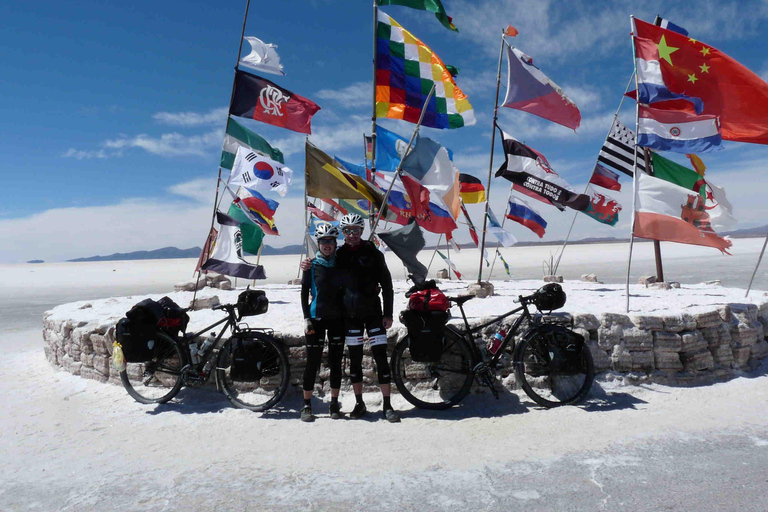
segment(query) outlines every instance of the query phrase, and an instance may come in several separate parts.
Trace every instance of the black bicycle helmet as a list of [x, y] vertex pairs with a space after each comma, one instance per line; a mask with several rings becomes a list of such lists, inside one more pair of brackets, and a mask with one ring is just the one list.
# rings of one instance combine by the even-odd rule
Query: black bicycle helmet
[[540, 288], [534, 295], [533, 304], [541, 311], [550, 311], [564, 307], [566, 300], [566, 294], [558, 283], [549, 283]]

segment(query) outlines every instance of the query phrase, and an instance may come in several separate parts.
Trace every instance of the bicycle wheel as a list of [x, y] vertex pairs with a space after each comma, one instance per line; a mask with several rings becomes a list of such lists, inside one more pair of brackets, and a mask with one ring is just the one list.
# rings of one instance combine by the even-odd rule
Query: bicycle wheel
[[122, 383], [129, 395], [139, 402], [144, 404], [165, 403], [173, 398], [180, 390], [182, 386], [181, 371], [186, 364], [186, 354], [174, 339], [163, 333], [157, 332], [155, 336], [155, 342], [157, 346], [153, 359], [143, 363], [127, 363], [126, 369], [119, 373]]
[[437, 362], [419, 362], [413, 360], [410, 353], [408, 335], [396, 345], [391, 360], [393, 378], [398, 389], [404, 398], [416, 407], [435, 410], [448, 409], [463, 399], [469, 391], [473, 380], [471, 365], [472, 358], [470, 349], [465, 340], [449, 330], [444, 330], [445, 346]]
[[566, 359], [562, 346], [551, 332], [539, 332], [535, 331], [525, 337], [517, 346], [513, 357], [516, 378], [527, 395], [539, 405], [549, 408], [578, 403], [589, 393], [594, 379], [594, 369], [592, 357], [588, 347], [584, 344], [579, 352]]
[[244, 336], [232, 336], [220, 349], [217, 362], [216, 377], [225, 395], [235, 407], [259, 412], [271, 408], [284, 396], [289, 384], [289, 362], [282, 342], [268, 335], [248, 333]]

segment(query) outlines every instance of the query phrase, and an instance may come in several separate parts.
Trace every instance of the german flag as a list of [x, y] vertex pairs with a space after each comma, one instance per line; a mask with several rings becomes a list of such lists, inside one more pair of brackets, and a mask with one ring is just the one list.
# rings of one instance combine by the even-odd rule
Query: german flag
[[485, 189], [479, 179], [471, 175], [463, 173], [460, 173], [459, 177], [460, 187], [460, 194], [462, 201], [466, 204], [474, 204], [484, 202], [486, 201], [486, 194]]

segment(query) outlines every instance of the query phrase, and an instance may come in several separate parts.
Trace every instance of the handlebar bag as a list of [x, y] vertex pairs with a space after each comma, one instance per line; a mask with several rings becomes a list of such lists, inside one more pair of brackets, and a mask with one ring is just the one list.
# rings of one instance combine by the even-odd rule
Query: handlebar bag
[[439, 360], [444, 346], [444, 328], [449, 316], [447, 312], [441, 311], [419, 311], [411, 309], [403, 311], [400, 315], [400, 320], [407, 328], [409, 340], [409, 347], [412, 359], [417, 362], [435, 362]]
[[247, 316], [253, 316], [263, 314], [267, 312], [269, 303], [266, 293], [262, 290], [253, 290], [247, 289], [238, 296], [237, 307], [238, 313], [240, 318]]

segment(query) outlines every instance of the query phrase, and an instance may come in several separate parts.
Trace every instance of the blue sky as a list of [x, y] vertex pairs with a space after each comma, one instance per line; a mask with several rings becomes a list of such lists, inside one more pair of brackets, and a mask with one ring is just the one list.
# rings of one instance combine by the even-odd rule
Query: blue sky
[[[210, 222], [219, 156], [245, 2], [164, 1], [160, 2], [10, 2], [0, 6], [4, 27], [0, 39], [5, 71], [0, 79], [0, 174], [3, 184], [0, 190], [0, 262], [20, 262], [35, 258], [51, 261], [175, 245], [183, 248], [202, 244]], [[729, 54], [763, 77], [768, 76], [767, 38], [768, 2], [642, 2], [579, 2], [488, 0], [443, 0], [460, 33], [444, 29], [431, 14], [395, 6], [382, 9], [437, 52], [444, 61], [460, 68], [457, 84], [468, 94], [478, 120], [477, 125], [450, 131], [423, 129], [422, 133], [453, 149], [459, 170], [487, 179], [495, 80], [501, 29], [511, 22], [521, 34], [510, 42], [534, 58], [534, 62], [574, 100], [582, 111], [582, 125], [577, 133], [522, 112], [501, 108], [499, 123], [506, 131], [545, 154], [554, 168], [577, 189], [583, 189], [633, 68], [629, 35], [629, 13], [650, 21], [658, 13], [687, 28], [691, 35]], [[362, 159], [362, 133], [370, 131], [372, 65], [372, 12], [370, 0], [252, 2], [245, 34], [276, 44], [287, 75], [267, 77], [323, 107], [314, 118], [312, 141], [327, 152], [356, 162]], [[727, 142], [725, 150], [705, 158], [709, 178], [726, 188], [741, 228], [765, 224], [768, 211], [762, 190], [768, 147]], [[303, 135], [253, 122], [247, 125], [283, 151], [296, 176], [290, 194], [283, 198], [275, 220], [284, 236], [267, 241], [276, 246], [301, 243], [303, 178]], [[573, 236], [627, 236], [631, 194], [614, 194], [625, 206], [620, 223], [614, 229], [580, 216]], [[550, 223], [546, 239], [564, 238], [573, 216], [542, 205], [538, 210]], [[498, 217], [502, 216], [509, 183], [495, 179], [490, 201]], [[408, 136], [414, 125], [383, 119], [381, 125]], [[523, 227], [506, 225], [520, 240], [536, 239]], [[620, 118], [631, 124], [633, 107], [626, 102]], [[502, 159], [498, 143], [494, 169]], [[456, 238], [470, 240], [463, 227]], [[480, 209], [474, 209], [475, 223], [481, 221]]]

